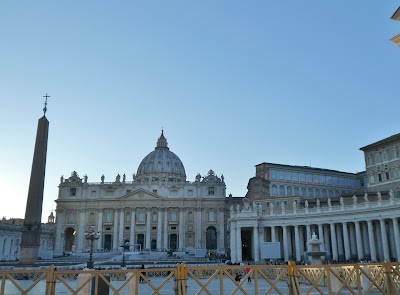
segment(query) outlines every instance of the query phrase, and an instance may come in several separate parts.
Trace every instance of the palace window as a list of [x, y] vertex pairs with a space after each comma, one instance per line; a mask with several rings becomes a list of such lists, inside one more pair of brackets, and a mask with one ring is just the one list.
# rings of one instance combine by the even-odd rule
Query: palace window
[[106, 221], [107, 223], [111, 223], [112, 221], [112, 214], [109, 210], [106, 215]]
[[382, 175], [380, 172], [378, 175], [378, 181], [381, 182], [382, 180]]
[[171, 215], [171, 221], [176, 222], [177, 220], [177, 213], [174, 211], [172, 211], [170, 217]]
[[208, 195], [214, 195], [215, 193], [214, 187], [208, 187]]
[[145, 222], [145, 212], [141, 211], [140, 211], [138, 215], [138, 222]]
[[155, 222], [157, 221], [157, 212], [153, 212], [152, 217], [152, 221]]
[[215, 211], [211, 210], [209, 212], [209, 222], [215, 222], [215, 217], [214, 212]]
[[76, 188], [70, 188], [70, 196], [76, 196]]

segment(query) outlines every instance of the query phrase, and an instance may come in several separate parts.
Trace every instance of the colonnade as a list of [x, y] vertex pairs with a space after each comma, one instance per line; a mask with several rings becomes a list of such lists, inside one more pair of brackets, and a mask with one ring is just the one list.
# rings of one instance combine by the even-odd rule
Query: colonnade
[[313, 231], [323, 243], [322, 249], [327, 252], [327, 258], [338, 261], [352, 260], [353, 259], [374, 261], [393, 260], [400, 261], [400, 242], [399, 221], [399, 217], [389, 218], [354, 220], [354, 216], [352, 221], [344, 219], [333, 218], [328, 222], [318, 222], [313, 223], [311, 219], [302, 223], [295, 220], [291, 223], [272, 220], [267, 225], [263, 225], [264, 221], [258, 222], [254, 224], [248, 224], [235, 220], [231, 220], [230, 232], [231, 258], [233, 262], [240, 262], [244, 259], [241, 245], [243, 245], [242, 232], [251, 230], [252, 234], [252, 259], [256, 261], [260, 261], [260, 242], [281, 242], [281, 258], [287, 262], [289, 259], [298, 261], [307, 260], [304, 256], [304, 251], [309, 251], [307, 243], [311, 238]]

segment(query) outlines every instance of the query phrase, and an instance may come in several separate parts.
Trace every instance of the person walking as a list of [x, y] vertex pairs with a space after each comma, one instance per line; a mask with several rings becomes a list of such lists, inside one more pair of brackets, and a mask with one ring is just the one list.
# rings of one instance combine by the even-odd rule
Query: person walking
[[[252, 269], [248, 266], [247, 266], [245, 270], [246, 271], [246, 275], [248, 275], [247, 283], [248, 282], [252, 282], [251, 275], [249, 275], [249, 274], [251, 270]], [[248, 261], [247, 264], [247, 265], [251, 265], [250, 264]]]

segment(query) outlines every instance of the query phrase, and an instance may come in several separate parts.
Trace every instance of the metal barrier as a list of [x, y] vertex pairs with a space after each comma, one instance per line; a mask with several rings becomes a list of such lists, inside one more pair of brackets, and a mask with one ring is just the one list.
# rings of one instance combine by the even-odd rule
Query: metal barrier
[[[289, 263], [289, 265], [255, 265], [237, 266], [231, 265], [217, 266], [213, 265], [203, 266], [188, 266], [181, 264], [171, 268], [81, 270], [56, 270], [54, 265], [47, 269], [34, 270], [22, 269], [0, 270], [0, 294], [38, 294], [42, 295], [65, 294], [91, 294], [95, 295], [108, 294], [122, 295], [126, 294], [190, 295], [205, 294], [209, 295], [226, 294], [288, 294], [292, 295], [309, 294], [375, 294], [400, 295], [400, 263], [348, 264], [306, 266]], [[246, 267], [251, 269], [246, 273]], [[252, 280], [248, 281], [249, 276]]]

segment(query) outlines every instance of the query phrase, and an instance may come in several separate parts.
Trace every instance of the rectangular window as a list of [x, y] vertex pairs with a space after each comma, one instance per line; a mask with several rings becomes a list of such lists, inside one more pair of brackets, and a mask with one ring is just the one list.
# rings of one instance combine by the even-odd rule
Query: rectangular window
[[188, 196], [193, 196], [193, 190], [188, 190]]
[[306, 174], [306, 179], [307, 183], [312, 183], [313, 177], [313, 175], [311, 174]]
[[386, 176], [386, 180], [389, 180], [390, 179], [389, 172], [386, 172], [385, 175]]
[[158, 228], [156, 227], [152, 227], [153, 230], [156, 230]]
[[127, 226], [126, 225], [125, 230], [129, 230], [130, 228], [131, 227]]
[[215, 194], [214, 187], [209, 187], [208, 190], [208, 195], [214, 195]]
[[70, 188], [70, 196], [76, 196], [76, 188]]
[[153, 190], [153, 193], [156, 194], [157, 194], [157, 190]]
[[382, 176], [380, 172], [378, 175], [378, 181], [381, 182], [382, 180]]
[[290, 173], [292, 174], [292, 181], [298, 182], [299, 180], [299, 173], [295, 172]]
[[305, 182], [305, 178], [306, 178], [304, 173], [299, 173], [299, 181], [301, 182]]
[[277, 171], [276, 170], [272, 170], [271, 168], [270, 172], [270, 176], [271, 180], [276, 180], [277, 178]]
[[374, 175], [370, 175], [369, 178], [369, 183], [371, 183], [371, 184], [375, 182], [374, 177]]
[[130, 193], [132, 191], [128, 189], [127, 191], [126, 189], [126, 194]]
[[269, 208], [270, 208], [270, 202], [266, 202], [266, 207]]

